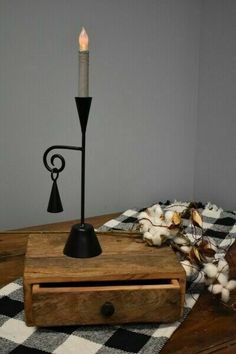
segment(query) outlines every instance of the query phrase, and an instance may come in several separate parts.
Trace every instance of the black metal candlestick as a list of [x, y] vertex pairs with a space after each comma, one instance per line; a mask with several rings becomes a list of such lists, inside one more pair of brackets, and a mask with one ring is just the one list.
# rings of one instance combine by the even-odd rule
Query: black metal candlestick
[[[94, 230], [93, 226], [84, 222], [85, 196], [85, 162], [86, 140], [86, 130], [89, 114], [92, 98], [90, 97], [75, 97], [76, 104], [81, 126], [82, 138], [82, 147], [73, 146], [57, 145], [52, 146], [47, 149], [44, 154], [43, 159], [45, 167], [50, 171], [53, 184], [48, 206], [48, 212], [59, 212], [63, 211], [62, 205], [56, 181], [59, 177], [59, 173], [63, 171], [65, 167], [65, 160], [63, 156], [59, 154], [55, 154], [51, 156], [50, 160], [52, 167], [50, 167], [47, 161], [48, 153], [56, 149], [76, 150], [82, 152], [81, 161], [81, 217], [80, 224], [73, 225], [70, 233], [64, 248], [64, 254], [70, 257], [79, 258], [90, 258], [99, 255], [102, 251], [98, 240]], [[60, 168], [55, 167], [54, 160], [59, 159], [61, 163]]]

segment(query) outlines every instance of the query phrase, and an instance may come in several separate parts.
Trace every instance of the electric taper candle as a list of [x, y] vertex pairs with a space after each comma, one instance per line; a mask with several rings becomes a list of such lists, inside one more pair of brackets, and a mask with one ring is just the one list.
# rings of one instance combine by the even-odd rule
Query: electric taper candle
[[88, 48], [89, 39], [84, 27], [83, 27], [81, 32], [79, 36], [79, 97], [88, 97], [89, 95], [89, 46]]

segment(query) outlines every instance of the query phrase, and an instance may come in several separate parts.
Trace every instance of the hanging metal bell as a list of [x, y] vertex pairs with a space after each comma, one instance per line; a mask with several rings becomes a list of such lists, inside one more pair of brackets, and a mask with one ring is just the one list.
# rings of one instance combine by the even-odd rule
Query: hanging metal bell
[[58, 213], [63, 211], [63, 209], [59, 192], [56, 180], [54, 180], [53, 183], [52, 188], [48, 205], [47, 211], [51, 213]]

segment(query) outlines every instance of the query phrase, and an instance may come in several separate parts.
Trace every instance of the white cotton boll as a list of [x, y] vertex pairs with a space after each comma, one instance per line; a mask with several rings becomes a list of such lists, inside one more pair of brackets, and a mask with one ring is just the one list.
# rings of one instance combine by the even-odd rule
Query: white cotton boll
[[211, 278], [215, 278], [217, 275], [218, 271], [217, 267], [213, 264], [212, 263], [208, 263], [204, 265], [203, 272], [205, 273], [207, 277]]
[[143, 237], [145, 241], [146, 240], [152, 241], [152, 244], [156, 246], [160, 246], [162, 242], [162, 240], [160, 234], [156, 233], [154, 236], [153, 234], [149, 232], [145, 232]]
[[152, 223], [155, 225], [162, 225], [163, 223], [163, 221], [160, 216], [153, 216], [152, 219]]
[[[186, 240], [182, 237], [178, 236], [180, 237], [176, 236], [174, 239], [174, 242], [179, 245], [184, 245], [186, 244]], [[189, 248], [189, 250], [191, 249], [187, 246], [185, 247]], [[182, 249], [183, 246], [180, 248]]]
[[168, 224], [172, 224], [172, 219], [174, 215], [174, 211], [167, 211], [165, 214], [165, 219]]
[[143, 239], [152, 240], [153, 235], [149, 232], [145, 232], [143, 235]]
[[147, 214], [148, 213], [144, 211], [142, 212], [137, 216], [138, 220], [145, 218], [150, 219], [149, 215]]
[[213, 284], [215, 285], [210, 285], [208, 288], [208, 290], [214, 294], [218, 294], [221, 293], [223, 288], [221, 284]]
[[160, 228], [159, 227], [151, 226], [149, 230], [149, 231], [153, 236], [157, 231], [159, 233], [160, 232]]
[[155, 212], [153, 207], [149, 207], [147, 210], [148, 217], [151, 218], [154, 216], [155, 216]]
[[222, 301], [226, 303], [227, 302], [228, 302], [230, 297], [230, 293], [228, 289], [224, 288], [223, 288], [221, 293], [221, 297]]
[[211, 202], [208, 202], [205, 207], [205, 209], [210, 210], [212, 209], [212, 205]]
[[185, 253], [188, 254], [190, 252], [191, 248], [192, 247], [186, 246], [181, 246], [181, 250]]
[[145, 238], [152, 239], [153, 235], [153, 234], [148, 231], [144, 233], [143, 237]]
[[147, 232], [149, 230], [150, 226], [150, 222], [146, 220], [143, 220], [139, 222], [141, 226], [140, 227], [140, 231], [143, 233]]
[[157, 204], [153, 206], [155, 215], [159, 216], [163, 215], [163, 211], [160, 205], [158, 204]]
[[211, 202], [208, 202], [205, 207], [205, 210], [215, 211], [216, 213], [216, 211], [221, 212], [223, 211], [223, 209], [218, 207], [216, 204], [212, 204]]
[[215, 204], [213, 204], [212, 207], [213, 211], [219, 212], [223, 212], [223, 209], [219, 207]]
[[149, 227], [146, 223], [144, 226], [143, 224], [140, 228], [140, 232], [143, 233], [147, 232], [149, 228]]
[[153, 245], [158, 246], [160, 246], [162, 243], [162, 239], [160, 234], [156, 233], [152, 238]]
[[230, 291], [236, 288], [236, 280], [231, 280], [227, 283], [226, 288], [226, 289], [230, 290]]
[[218, 263], [218, 267], [217, 267], [219, 272], [224, 273], [228, 273], [229, 270], [229, 266], [226, 260], [224, 259], [220, 259]]
[[160, 227], [157, 226], [157, 227], [154, 226], [150, 228], [149, 231], [153, 236], [158, 235], [162, 236], [161, 235], [168, 237], [167, 236], [169, 235], [169, 231], [168, 228]]
[[220, 284], [222, 284], [223, 288], [224, 287], [228, 284], [228, 275], [221, 273], [220, 273], [217, 278]]
[[150, 221], [148, 220], [143, 220], [143, 219], [139, 221], [139, 224], [142, 226], [148, 224], [146, 225], [150, 225]]
[[159, 204], [156, 204], [152, 206], [147, 209], [148, 211], [148, 213], [151, 217], [160, 216], [164, 213], [163, 212]]

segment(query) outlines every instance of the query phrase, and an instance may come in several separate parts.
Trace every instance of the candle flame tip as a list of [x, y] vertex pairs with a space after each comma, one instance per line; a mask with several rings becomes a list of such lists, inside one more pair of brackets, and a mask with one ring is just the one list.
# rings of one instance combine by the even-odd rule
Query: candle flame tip
[[86, 51], [88, 50], [88, 46], [89, 40], [87, 33], [84, 27], [83, 26], [80, 34], [79, 37], [79, 43], [80, 51]]

